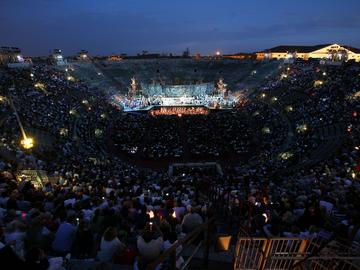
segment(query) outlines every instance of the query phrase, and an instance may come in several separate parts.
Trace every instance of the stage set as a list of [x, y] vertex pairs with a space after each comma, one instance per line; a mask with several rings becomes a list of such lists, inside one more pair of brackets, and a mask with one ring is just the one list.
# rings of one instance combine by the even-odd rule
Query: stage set
[[112, 96], [111, 101], [113, 105], [126, 112], [147, 111], [153, 116], [162, 115], [178, 115], [178, 116], [190, 114], [208, 114], [211, 109], [229, 109], [234, 107], [239, 100], [227, 92], [226, 85], [221, 77], [216, 84], [212, 83], [205, 83], [182, 85], [164, 85], [159, 83], [145, 84], [138, 85], [135, 78], [132, 78], [128, 93], [124, 95], [117, 94]]

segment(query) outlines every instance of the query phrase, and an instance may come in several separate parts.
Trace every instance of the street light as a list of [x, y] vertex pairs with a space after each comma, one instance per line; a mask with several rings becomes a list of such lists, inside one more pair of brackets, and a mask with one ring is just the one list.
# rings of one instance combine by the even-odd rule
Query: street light
[[13, 110], [18, 123], [22, 134], [23, 139], [20, 142], [20, 143], [24, 149], [30, 149], [34, 147], [35, 143], [33, 138], [27, 136], [21, 121], [16, 109], [11, 98], [9, 98], [10, 104]]
[[34, 144], [34, 139], [30, 137], [26, 137], [26, 134], [25, 137], [20, 141], [22, 142], [20, 142], [24, 149], [29, 149], [33, 148], [35, 143]]

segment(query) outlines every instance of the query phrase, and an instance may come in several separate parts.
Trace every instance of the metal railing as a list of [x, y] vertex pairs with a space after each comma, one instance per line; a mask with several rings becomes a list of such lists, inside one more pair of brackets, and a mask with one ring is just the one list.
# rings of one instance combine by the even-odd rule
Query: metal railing
[[234, 265], [234, 270], [253, 269], [267, 270], [272, 269], [316, 269], [320, 270], [325, 269], [360, 269], [360, 254], [356, 251], [351, 251], [344, 246], [340, 247], [338, 242], [334, 241], [324, 244], [324, 240], [320, 238], [311, 239], [291, 238], [275, 238], [253, 237], [239, 237], [236, 245]]
[[[211, 218], [188, 234], [183, 238], [175, 241], [173, 245], [162, 253], [156, 260], [147, 265], [146, 270], [154, 270], [160, 265], [166, 262], [168, 266], [166, 269], [176, 269], [176, 263], [177, 259], [181, 256], [183, 252], [193, 244], [196, 244], [195, 248], [192, 250], [191, 254], [187, 259], [182, 265], [181, 270], [185, 269], [193, 258], [202, 245], [204, 247], [203, 262], [203, 266], [206, 267], [208, 263], [209, 252], [210, 244], [210, 236], [209, 227], [214, 223], [215, 219]], [[183, 249], [179, 252], [177, 251], [180, 246]], [[204, 234], [202, 239], [199, 239], [202, 233]], [[199, 241], [197, 244], [197, 239]]]

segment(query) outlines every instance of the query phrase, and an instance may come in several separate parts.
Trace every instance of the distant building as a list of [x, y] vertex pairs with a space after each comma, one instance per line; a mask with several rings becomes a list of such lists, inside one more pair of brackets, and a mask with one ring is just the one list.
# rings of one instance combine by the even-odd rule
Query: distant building
[[111, 55], [107, 57], [107, 61], [121, 61], [123, 58], [119, 55]]
[[336, 44], [321, 44], [323, 45], [305, 46], [289, 46], [285, 45], [279, 46], [262, 51], [256, 53], [256, 59], [260, 60], [265, 59], [287, 59], [291, 58], [295, 59], [298, 58], [302, 59], [307, 60], [311, 58], [318, 59], [323, 59], [337, 61], [345, 61], [352, 60], [360, 62], [360, 49], [355, 48], [348, 46], [343, 46]]
[[30, 57], [25, 59], [21, 54], [21, 50], [19, 48], [15, 47], [1, 47], [0, 50], [0, 65], [6, 65], [11, 68], [28, 68], [30, 65], [31, 61]]
[[197, 53], [193, 58], [196, 60], [201, 60], [202, 58], [201, 54], [199, 53]]
[[184, 50], [182, 57], [183, 55], [183, 58], [189, 58], [190, 56], [190, 52], [189, 48], [186, 48], [185, 52]]
[[67, 63], [67, 62], [64, 58], [62, 54], [62, 51], [59, 49], [53, 49], [52, 54], [50, 56], [51, 62], [56, 65], [60, 66], [68, 64]]
[[88, 60], [89, 58], [89, 54], [87, 50], [81, 50], [78, 54], [77, 58], [79, 59], [77, 60]]
[[23, 58], [22, 58], [20, 49], [16, 47], [1, 47], [0, 50], [0, 63], [4, 65], [5, 64], [15, 62], [23, 62]]
[[227, 55], [223, 55], [223, 58], [230, 59], [254, 59], [256, 58], [256, 54], [252, 53], [235, 53], [237, 54]]
[[137, 56], [130, 57], [128, 58], [141, 59], [154, 59], [159, 58], [162, 56], [158, 53], [148, 53], [148, 51], [143, 51], [142, 54], [137, 54]]

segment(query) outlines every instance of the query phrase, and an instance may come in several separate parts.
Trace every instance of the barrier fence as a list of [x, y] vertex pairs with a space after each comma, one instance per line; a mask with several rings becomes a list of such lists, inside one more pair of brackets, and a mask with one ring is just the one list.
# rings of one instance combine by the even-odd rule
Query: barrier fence
[[239, 237], [236, 246], [234, 264], [234, 270], [252, 269], [256, 270], [285, 269], [313, 269], [317, 270], [328, 269], [360, 269], [360, 256], [358, 251], [352, 251], [351, 248], [343, 246], [336, 242], [332, 242], [323, 246], [325, 240], [318, 238], [312, 240], [297, 238], [281, 238], [245, 237]]

